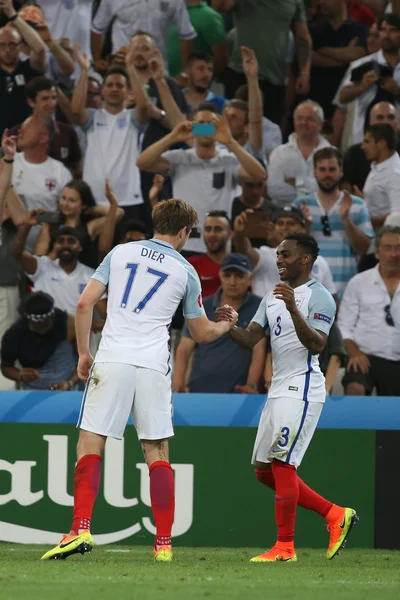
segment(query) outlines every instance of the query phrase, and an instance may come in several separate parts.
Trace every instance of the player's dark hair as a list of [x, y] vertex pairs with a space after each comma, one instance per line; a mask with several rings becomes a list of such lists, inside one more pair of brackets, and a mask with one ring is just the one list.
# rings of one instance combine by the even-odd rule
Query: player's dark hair
[[191, 67], [193, 63], [197, 61], [202, 61], [207, 63], [208, 64], [214, 64], [214, 60], [212, 56], [206, 52], [198, 50], [190, 53], [190, 54], [187, 61], [187, 66]]
[[232, 223], [226, 211], [220, 210], [212, 210], [214, 211], [210, 211], [205, 214], [205, 218], [212, 217], [225, 218], [229, 225], [230, 229], [232, 229]]
[[319, 150], [315, 153], [313, 157], [313, 163], [315, 168], [319, 161], [323, 160], [336, 159], [338, 163], [339, 167], [342, 167], [343, 161], [342, 155], [338, 149], [334, 147], [326, 147]]
[[370, 134], [373, 138], [376, 143], [380, 141], [385, 141], [388, 149], [390, 152], [394, 152], [396, 149], [397, 139], [397, 135], [389, 124], [375, 124], [367, 127], [366, 132]]
[[208, 111], [217, 114], [221, 114], [220, 110], [214, 103], [210, 102], [204, 102], [198, 105], [198, 107], [194, 109], [190, 115], [190, 120], [193, 120], [196, 114], [203, 111]]
[[385, 225], [376, 233], [375, 242], [376, 248], [378, 249], [380, 245], [382, 239], [384, 235], [392, 234], [396, 234], [400, 236], [400, 228], [399, 226], [395, 226]]
[[311, 235], [303, 233], [295, 233], [289, 235], [285, 237], [285, 240], [291, 240], [296, 242], [298, 246], [301, 246], [306, 252], [310, 254], [312, 258], [312, 262], [314, 263], [318, 256], [320, 250], [317, 241]]
[[121, 67], [115, 66], [108, 69], [104, 76], [103, 85], [104, 86], [108, 77], [115, 74], [117, 75], [121, 75], [125, 78], [127, 87], [129, 87], [130, 86], [128, 74], [127, 74], [126, 70]]
[[169, 199], [171, 200], [162, 201], [157, 203], [152, 212], [153, 228], [156, 234], [175, 236], [185, 227], [189, 230], [198, 224], [198, 216], [194, 208], [180, 199]]
[[45, 76], [39, 76], [34, 78], [27, 84], [25, 88], [25, 92], [26, 98], [32, 100], [30, 101], [35, 101], [38, 94], [42, 91], [50, 91], [56, 87], [56, 84]]
[[248, 124], [249, 118], [249, 111], [248, 104], [246, 101], [239, 99], [235, 99], [235, 98], [230, 100], [224, 105], [224, 109], [229, 107], [236, 108], [240, 110], [244, 113], [245, 121], [246, 124]]
[[148, 232], [146, 226], [144, 222], [140, 220], [131, 220], [127, 222], [126, 223], [123, 229], [123, 233], [124, 237], [128, 232], [139, 232], [146, 236], [147, 239], [148, 235]]

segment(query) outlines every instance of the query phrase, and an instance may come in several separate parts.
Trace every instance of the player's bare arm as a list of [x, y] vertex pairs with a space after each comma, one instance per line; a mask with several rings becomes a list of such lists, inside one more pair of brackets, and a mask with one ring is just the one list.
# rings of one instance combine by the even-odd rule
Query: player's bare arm
[[313, 328], [309, 325], [297, 307], [295, 302], [294, 289], [285, 283], [280, 283], [275, 286], [273, 293], [275, 297], [284, 301], [287, 309], [291, 315], [297, 335], [300, 341], [312, 355], [321, 353], [325, 346], [328, 336], [324, 333]]
[[[229, 336], [237, 343], [248, 348], [253, 348], [259, 341], [265, 337], [265, 330], [257, 323], [252, 321], [246, 329], [234, 326], [229, 332]], [[228, 307], [223, 306], [216, 309], [215, 317], [217, 322], [226, 321], [229, 315]]]
[[196, 343], [208, 343], [213, 342], [232, 330], [236, 324], [238, 319], [238, 314], [231, 306], [224, 306], [225, 311], [224, 314], [225, 318], [217, 322], [209, 321], [205, 314], [195, 319], [187, 319], [188, 328], [193, 339]]
[[92, 327], [93, 309], [94, 307], [104, 294], [106, 286], [97, 280], [91, 279], [83, 291], [78, 303], [76, 312], [75, 321], [76, 336], [79, 358], [77, 371], [80, 379], [84, 381], [88, 379], [90, 369], [93, 363], [93, 358], [90, 353], [89, 347], [91, 327]]

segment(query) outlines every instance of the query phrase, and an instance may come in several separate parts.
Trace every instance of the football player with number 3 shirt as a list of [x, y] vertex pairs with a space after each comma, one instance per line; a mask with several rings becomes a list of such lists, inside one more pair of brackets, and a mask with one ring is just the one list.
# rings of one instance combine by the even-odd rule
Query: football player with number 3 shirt
[[[319, 367], [318, 355], [323, 349], [335, 317], [336, 307], [333, 297], [323, 286], [312, 278], [311, 271], [319, 252], [318, 245], [314, 238], [306, 234], [299, 233], [287, 236], [277, 248], [277, 265], [281, 281], [262, 301], [256, 314], [246, 330], [235, 327], [228, 334], [238, 343], [252, 348], [265, 336], [269, 336], [271, 340], [273, 375], [267, 402], [262, 412], [255, 443], [252, 461], [255, 466], [256, 477], [262, 483], [275, 491], [275, 514], [278, 532], [277, 542], [270, 550], [252, 559], [251, 562], [297, 561], [294, 543], [295, 522], [297, 505], [315, 511], [326, 519], [330, 536], [327, 558], [332, 559], [344, 544], [350, 530], [359, 519], [353, 509], [341, 507], [327, 500], [308, 487], [297, 475], [297, 471], [315, 431], [325, 400], [325, 379]], [[216, 310], [216, 322], [230, 318], [230, 313], [224, 306]]]
[[[169, 338], [168, 328], [179, 303], [183, 301], [183, 310], [192, 338], [198, 343], [212, 342], [228, 332], [237, 323], [238, 313], [226, 305], [223, 322], [217, 323], [209, 321], [202, 306], [200, 281], [195, 270], [179, 253], [188, 239], [192, 229], [198, 222], [197, 212], [182, 200], [169, 200], [157, 204], [153, 211], [154, 239], [120, 244], [107, 255], [84, 290], [78, 304], [76, 316], [76, 332], [79, 356], [78, 376], [87, 382], [77, 426], [80, 430], [74, 484], [74, 512], [70, 533], [64, 536], [59, 545], [43, 555], [42, 560], [66, 558], [71, 554], [89, 552], [94, 544], [90, 531], [90, 521], [99, 486], [101, 458], [107, 437], [122, 439], [127, 421], [131, 413], [150, 473], [150, 496], [156, 531], [154, 556], [157, 561], [171, 562], [172, 558], [171, 533], [174, 516], [174, 478], [169, 459], [168, 439], [174, 435], [172, 423], [172, 399], [168, 344]], [[93, 308], [108, 289], [107, 317], [95, 362], [89, 352], [89, 339]]]

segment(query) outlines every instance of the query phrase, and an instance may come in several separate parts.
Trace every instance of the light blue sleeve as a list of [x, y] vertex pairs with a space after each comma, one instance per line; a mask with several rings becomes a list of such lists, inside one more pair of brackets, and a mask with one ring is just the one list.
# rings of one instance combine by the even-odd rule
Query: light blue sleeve
[[267, 317], [267, 296], [262, 300], [256, 313], [252, 319], [251, 318], [251, 322], [254, 322], [260, 325], [267, 334], [269, 330], [269, 325]]
[[187, 269], [188, 275], [185, 295], [183, 299], [183, 314], [186, 319], [195, 319], [200, 317], [205, 314], [205, 313], [202, 301], [202, 290], [200, 281], [196, 271], [191, 267]]
[[107, 287], [109, 282], [110, 274], [110, 264], [112, 255], [117, 248], [113, 248], [106, 256], [101, 263], [94, 273], [91, 278], [101, 282]]
[[311, 327], [328, 335], [334, 321], [336, 312], [336, 304], [330, 292], [328, 292], [321, 284], [314, 284], [309, 304], [308, 322]]

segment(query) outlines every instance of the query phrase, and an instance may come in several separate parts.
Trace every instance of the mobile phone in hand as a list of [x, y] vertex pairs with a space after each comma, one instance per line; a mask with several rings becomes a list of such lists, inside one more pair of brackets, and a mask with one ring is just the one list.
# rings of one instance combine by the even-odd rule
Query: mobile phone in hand
[[193, 136], [214, 136], [216, 132], [216, 128], [215, 124], [211, 123], [194, 123], [192, 126], [192, 132]]
[[42, 213], [39, 213], [36, 218], [36, 219], [38, 223], [47, 223], [53, 225], [57, 225], [61, 224], [61, 217], [60, 213], [56, 212], [46, 211]]

